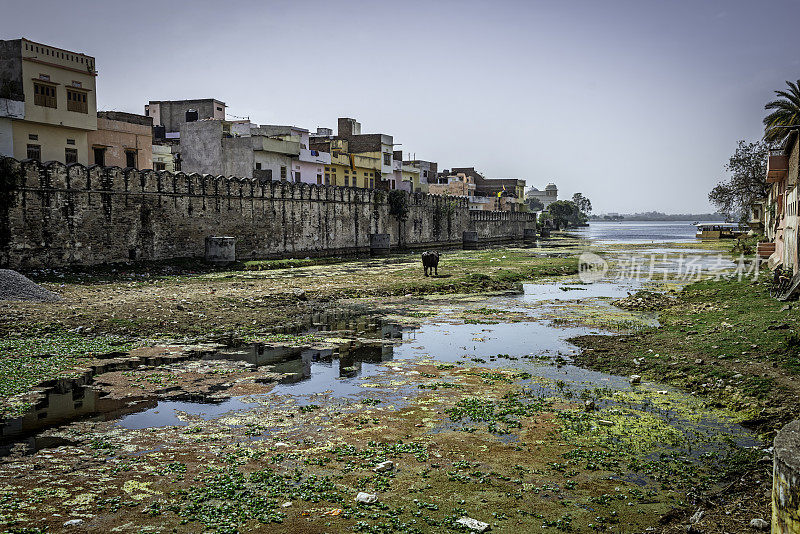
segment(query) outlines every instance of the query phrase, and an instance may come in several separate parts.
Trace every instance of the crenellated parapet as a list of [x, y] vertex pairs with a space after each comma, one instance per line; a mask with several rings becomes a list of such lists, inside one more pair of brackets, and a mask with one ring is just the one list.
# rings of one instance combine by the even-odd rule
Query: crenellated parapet
[[273, 257], [349, 254], [369, 251], [371, 234], [389, 235], [392, 248], [460, 245], [464, 231], [476, 232], [482, 243], [521, 238], [525, 230], [536, 226], [533, 214], [470, 211], [468, 198], [407, 192], [408, 215], [402, 221], [390, 214], [389, 197], [386, 191], [281, 181], [269, 181], [228, 176], [61, 163], [6, 159], [0, 160], [5, 201], [0, 206], [0, 227], [9, 229], [0, 233], [0, 265], [15, 268], [33, 268], [184, 257], [202, 257], [207, 236], [235, 236], [238, 259]]

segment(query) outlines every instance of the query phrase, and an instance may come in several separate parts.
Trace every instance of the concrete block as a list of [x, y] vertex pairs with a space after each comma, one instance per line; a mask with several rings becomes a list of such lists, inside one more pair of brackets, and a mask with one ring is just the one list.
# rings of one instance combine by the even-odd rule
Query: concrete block
[[372, 254], [379, 255], [384, 254], [388, 254], [390, 250], [390, 234], [379, 233], [381, 234], [370, 234], [370, 250]]
[[205, 238], [205, 260], [209, 262], [232, 262], [236, 261], [235, 238], [228, 237], [209, 236]]
[[772, 521], [772, 534], [795, 534], [800, 533], [800, 420], [795, 420], [782, 428], [775, 437], [773, 452]]

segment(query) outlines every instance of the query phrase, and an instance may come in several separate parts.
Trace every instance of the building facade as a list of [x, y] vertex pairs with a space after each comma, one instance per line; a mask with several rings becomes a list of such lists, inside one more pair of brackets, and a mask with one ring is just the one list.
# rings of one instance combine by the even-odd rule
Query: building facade
[[171, 137], [178, 137], [182, 123], [208, 119], [225, 120], [226, 104], [218, 99], [196, 99], [191, 100], [151, 101], [145, 106], [145, 115], [151, 118], [155, 127], [162, 127], [165, 134]]
[[[770, 244], [768, 262], [770, 268], [782, 267], [794, 273], [798, 273], [798, 226], [800, 222], [798, 215], [798, 175], [800, 168], [800, 145], [797, 131], [792, 131], [787, 138], [782, 149], [769, 151], [766, 180], [769, 185], [768, 194], [763, 211], [765, 236]], [[766, 249], [761, 243], [758, 250]]]
[[0, 41], [0, 155], [23, 159], [88, 164], [88, 148], [87, 133], [97, 129], [96, 100], [96, 78], [95, 59], [90, 56], [23, 39]]
[[545, 209], [552, 203], [558, 200], [558, 190], [556, 185], [550, 182], [543, 191], [533, 187], [526, 193], [526, 199], [536, 199], [541, 202]]
[[152, 118], [141, 115], [111, 111], [97, 113], [97, 130], [89, 132], [87, 137], [88, 147], [88, 161], [90, 165], [116, 166], [124, 168], [148, 169], [152, 168]]
[[501, 211], [527, 211], [524, 199], [525, 180], [514, 178], [486, 178], [473, 167], [458, 168], [454, 167], [451, 171], [445, 171], [439, 174], [439, 178], [462, 174], [470, 178], [475, 186], [475, 196], [494, 199], [494, 202], [486, 201], [481, 204], [495, 207], [483, 208]]

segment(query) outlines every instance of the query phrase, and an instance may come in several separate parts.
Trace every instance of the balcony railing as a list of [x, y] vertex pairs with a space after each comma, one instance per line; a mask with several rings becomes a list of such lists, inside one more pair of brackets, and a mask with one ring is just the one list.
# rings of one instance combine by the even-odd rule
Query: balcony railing
[[768, 156], [767, 171], [767, 177], [766, 181], [769, 183], [773, 183], [787, 178], [788, 174], [788, 157], [782, 154], [771, 154]]

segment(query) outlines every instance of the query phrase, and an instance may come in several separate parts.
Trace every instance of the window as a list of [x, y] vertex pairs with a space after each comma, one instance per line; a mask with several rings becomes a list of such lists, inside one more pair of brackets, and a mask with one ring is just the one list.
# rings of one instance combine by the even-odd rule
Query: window
[[57, 103], [56, 99], [55, 86], [34, 82], [34, 104], [39, 106], [57, 108]]
[[301, 172], [299, 171], [295, 171], [295, 182], [297, 183], [301, 182]]
[[325, 181], [325, 185], [330, 185], [330, 178], [326, 173]]
[[77, 163], [78, 161], [77, 153], [77, 149], [69, 148], [65, 148], [65, 164]]
[[96, 165], [105, 166], [105, 148], [99, 147], [93, 147], [94, 162]]
[[166, 163], [164, 162], [154, 162], [154, 170], [158, 171], [162, 171], [166, 170]]
[[27, 158], [36, 160], [41, 162], [41, 145], [35, 144], [27, 144]]
[[384, 153], [384, 165], [391, 165], [392, 163], [391, 158], [392, 160], [391, 154], [387, 153]]
[[284, 181], [286, 180], [287, 176], [287, 170], [285, 166], [281, 166], [280, 175], [280, 179]]
[[218, 106], [216, 107], [216, 111], [222, 111], [222, 108]]
[[66, 144], [69, 145], [75, 145], [75, 139], [66, 139]]
[[317, 174], [317, 184], [320, 185], [323, 183], [323, 179], [322, 174]]
[[392, 190], [396, 189], [396, 187], [395, 180], [391, 180], [391, 188]]
[[38, 134], [29, 134], [28, 137], [29, 140], [36, 141], [38, 140]]
[[260, 162], [256, 162], [258, 163], [255, 163], [255, 169], [257, 170], [261, 170], [262, 168], [262, 164]]
[[345, 187], [349, 187], [349, 176], [347, 175], [345, 175], [344, 180], [344, 185]]
[[69, 111], [84, 113], [88, 113], [87, 98], [87, 94], [84, 92], [67, 89], [66, 91], [67, 95], [67, 107]]
[[125, 151], [126, 161], [126, 167], [132, 168], [136, 168], [136, 151], [134, 150], [127, 150]]
[[372, 178], [370, 178], [369, 182], [369, 186], [370, 188], [374, 188], [374, 179]]

